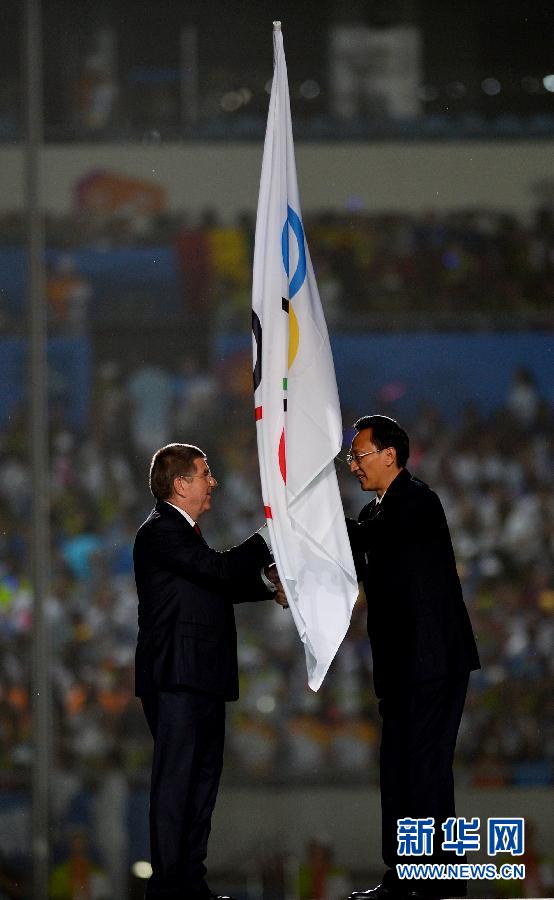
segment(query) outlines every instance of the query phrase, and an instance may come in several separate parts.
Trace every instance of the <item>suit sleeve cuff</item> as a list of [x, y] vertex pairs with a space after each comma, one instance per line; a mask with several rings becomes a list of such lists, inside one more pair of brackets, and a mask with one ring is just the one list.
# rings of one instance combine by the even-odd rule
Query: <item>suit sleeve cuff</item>
[[264, 524], [256, 533], [262, 537], [266, 544], [271, 553], [272, 549], [271, 541], [267, 524]]

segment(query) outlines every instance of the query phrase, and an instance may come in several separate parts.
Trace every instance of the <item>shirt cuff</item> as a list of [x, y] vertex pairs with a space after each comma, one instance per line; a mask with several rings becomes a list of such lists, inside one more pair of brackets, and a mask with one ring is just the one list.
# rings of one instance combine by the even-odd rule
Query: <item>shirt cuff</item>
[[269, 580], [265, 574], [263, 567], [260, 573], [262, 580], [265, 586], [273, 593], [275, 593], [277, 589], [276, 588], [274, 584]]

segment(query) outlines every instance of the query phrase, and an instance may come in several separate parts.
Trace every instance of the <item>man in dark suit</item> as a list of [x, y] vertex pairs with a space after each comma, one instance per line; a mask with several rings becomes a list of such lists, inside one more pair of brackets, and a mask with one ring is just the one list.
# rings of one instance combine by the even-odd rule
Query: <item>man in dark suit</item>
[[[447, 522], [438, 495], [405, 468], [409, 455], [409, 435], [391, 418], [373, 414], [355, 422], [356, 433], [347, 460], [363, 491], [376, 491], [376, 497], [362, 509], [357, 523], [348, 519], [347, 524], [358, 575], [363, 582], [367, 601], [368, 632], [372, 649], [374, 685], [382, 721], [380, 764], [383, 857], [387, 870], [381, 884], [373, 890], [354, 892], [350, 900], [393, 900], [405, 898], [464, 896], [466, 883], [425, 880], [408, 882], [397, 878], [395, 865], [410, 862], [462, 862], [463, 858], [442, 850], [442, 823], [455, 813], [452, 766], [455, 745], [471, 670], [479, 668], [478, 655], [459, 580]], [[405, 818], [419, 819], [433, 817], [435, 830], [432, 856], [398, 856], [397, 819]]]
[[249, 600], [264, 600], [273, 591], [278, 603], [287, 603], [274, 569], [263, 571], [271, 562], [271, 555], [263, 535], [255, 534], [236, 547], [221, 553], [208, 547], [196, 521], [210, 508], [212, 492], [217, 483], [210, 471], [204, 453], [196, 446], [172, 443], [154, 454], [150, 472], [150, 487], [157, 504], [137, 533], [134, 548], [134, 562], [138, 599], [139, 633], [136, 654], [136, 694], [140, 697], [154, 742], [150, 800], [150, 830], [152, 873], [145, 896], [151, 900], [210, 900], [215, 897], [206, 884], [204, 861], [222, 765], [226, 701], [238, 698], [237, 647], [233, 603]]

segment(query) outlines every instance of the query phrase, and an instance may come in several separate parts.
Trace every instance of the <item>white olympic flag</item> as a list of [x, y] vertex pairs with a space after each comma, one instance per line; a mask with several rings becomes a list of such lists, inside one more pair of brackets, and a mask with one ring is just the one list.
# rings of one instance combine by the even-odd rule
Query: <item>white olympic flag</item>
[[359, 591], [333, 462], [342, 447], [342, 423], [332, 355], [327, 330], [303, 228], [296, 174], [286, 64], [280, 23], [274, 23], [274, 71], [264, 149], [257, 215], [253, 277], [253, 336], [255, 408], [262, 491], [275, 560], [298, 632], [305, 647], [309, 686], [317, 692], [346, 633]]

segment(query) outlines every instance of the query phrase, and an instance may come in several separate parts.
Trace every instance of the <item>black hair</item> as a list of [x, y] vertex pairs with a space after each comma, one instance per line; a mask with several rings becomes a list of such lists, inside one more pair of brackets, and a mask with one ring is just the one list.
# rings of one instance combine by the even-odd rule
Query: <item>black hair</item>
[[353, 424], [358, 432], [370, 428], [372, 432], [372, 441], [380, 451], [388, 447], [394, 447], [396, 451], [396, 458], [398, 466], [402, 468], [406, 466], [410, 451], [408, 434], [396, 421], [390, 417], [382, 415], [368, 415], [360, 418]]

